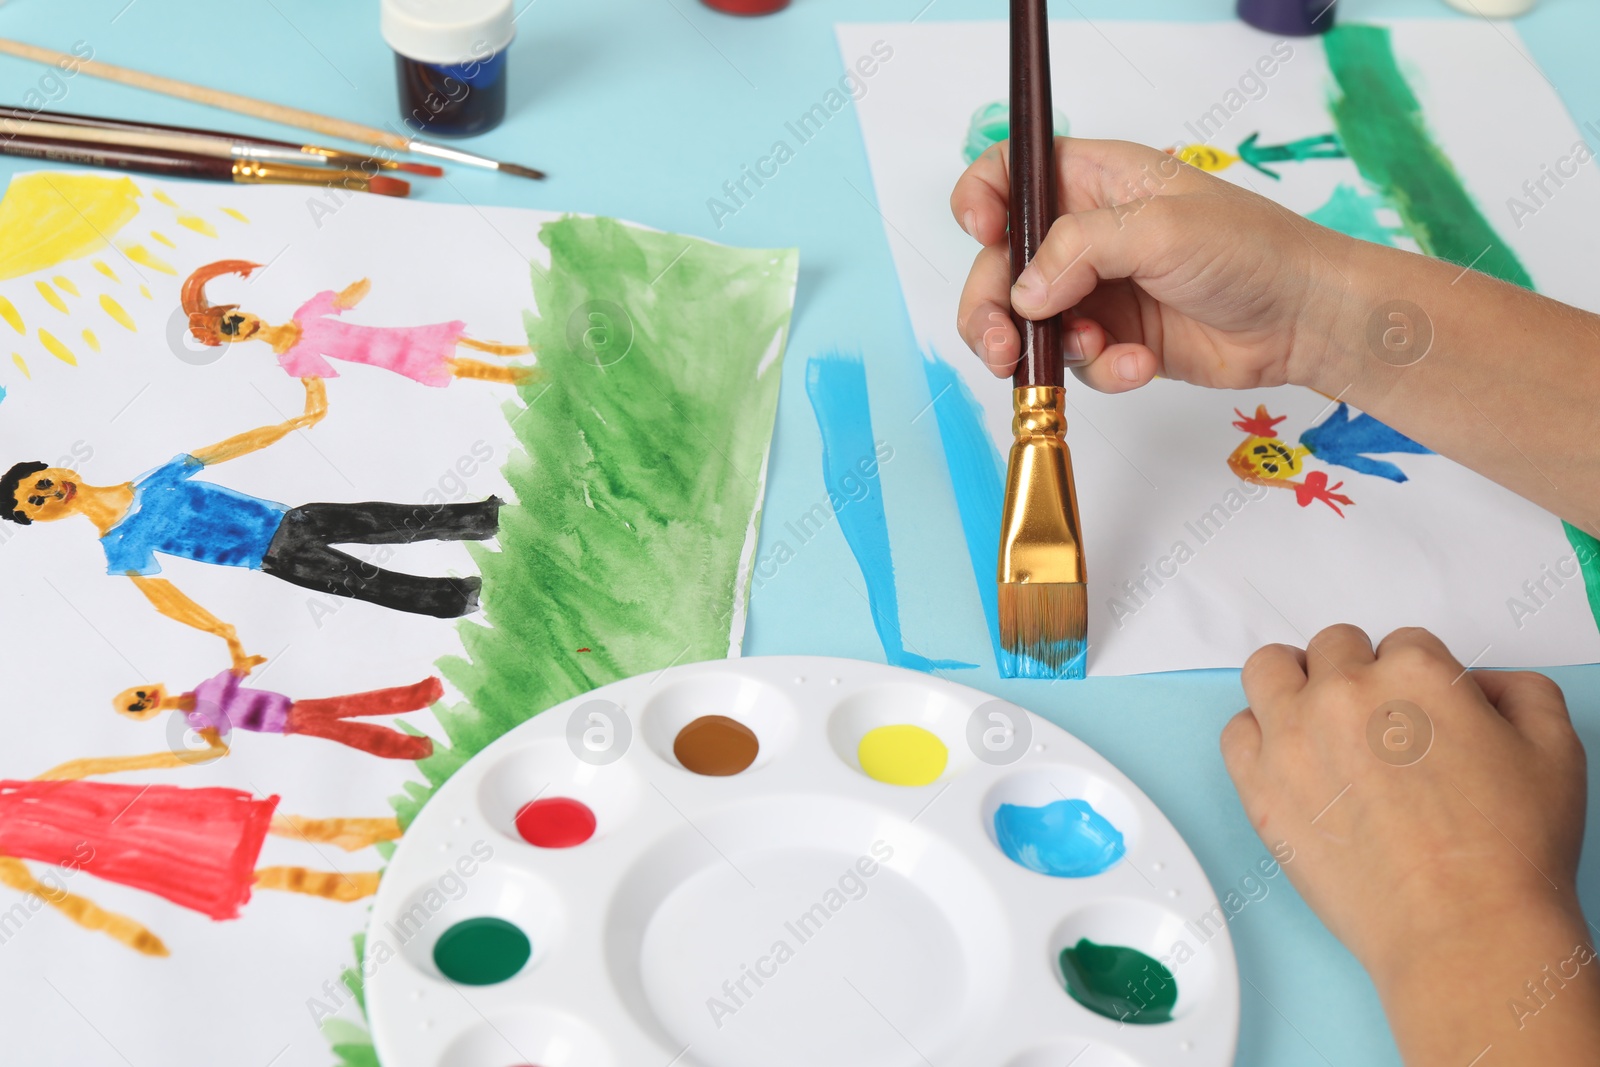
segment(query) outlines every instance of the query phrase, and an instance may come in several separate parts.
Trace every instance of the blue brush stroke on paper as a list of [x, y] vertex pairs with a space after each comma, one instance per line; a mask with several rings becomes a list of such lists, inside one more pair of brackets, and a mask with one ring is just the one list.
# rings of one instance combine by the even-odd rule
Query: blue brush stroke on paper
[[996, 839], [1007, 857], [1018, 864], [1036, 872], [1055, 877], [1082, 878], [1102, 873], [1121, 859], [1125, 853], [1124, 836], [1086, 801], [1078, 799], [1061, 799], [1041, 807], [1001, 804], [994, 817]]
[[929, 659], [904, 648], [888, 530], [871, 421], [864, 365], [860, 358], [833, 352], [811, 357], [807, 365], [806, 388], [817, 419], [822, 441], [823, 477], [835, 515], [866, 582], [869, 607], [889, 664], [923, 671], [970, 668], [976, 665], [958, 661]]
[[985, 614], [1000, 676], [1011, 678], [1052, 679], [1082, 679], [1085, 675], [1086, 647], [1057, 673], [1031, 657], [1010, 654], [1000, 645], [998, 611], [997, 568], [1006, 463], [985, 427], [983, 411], [955, 368], [930, 352], [923, 364], [978, 590]]
[[1364, 412], [1350, 418], [1348, 405], [1342, 402], [1323, 422], [1304, 431], [1299, 438], [1300, 444], [1309, 450], [1319, 460], [1365, 474], [1379, 476], [1398, 483], [1408, 481], [1407, 477], [1399, 467], [1386, 461], [1372, 458], [1373, 454], [1407, 453], [1429, 455], [1433, 452]]

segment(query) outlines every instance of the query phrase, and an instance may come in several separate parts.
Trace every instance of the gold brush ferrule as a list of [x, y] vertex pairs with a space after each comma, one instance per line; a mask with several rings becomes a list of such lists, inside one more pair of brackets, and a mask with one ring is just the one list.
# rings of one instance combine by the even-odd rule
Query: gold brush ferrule
[[240, 159], [233, 164], [234, 181], [247, 184], [278, 184], [325, 185], [340, 184], [355, 191], [365, 191], [367, 176], [358, 171], [341, 170], [323, 166], [306, 166], [249, 159]]
[[1000, 584], [1085, 584], [1086, 572], [1077, 502], [1071, 472], [1070, 453], [1064, 441], [1065, 425], [1062, 389], [1051, 386], [1034, 386], [1014, 389], [1014, 443], [1009, 457], [998, 566]]

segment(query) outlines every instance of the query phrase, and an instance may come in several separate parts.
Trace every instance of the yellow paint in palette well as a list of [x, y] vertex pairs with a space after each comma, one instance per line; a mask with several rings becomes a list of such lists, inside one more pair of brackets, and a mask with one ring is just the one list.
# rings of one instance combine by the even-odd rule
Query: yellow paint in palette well
[[31, 373], [27, 364], [20, 353], [12, 353], [12, 361], [24, 375], [27, 378], [31, 380]]
[[0, 317], [15, 330], [18, 334], [25, 335], [26, 331], [24, 321], [13, 303], [4, 296], [0, 296]]
[[68, 278], [63, 275], [57, 274], [52, 280], [55, 286], [74, 297], [78, 297], [80, 292], [76, 285]]
[[58, 359], [70, 365], [77, 366], [77, 360], [73, 352], [63, 343], [47, 330], [41, 328], [38, 332], [38, 339], [47, 351]]
[[169, 237], [158, 231], [152, 230], [150, 233], [151, 238], [160, 244], [168, 248], [175, 249], [176, 245]]
[[100, 306], [112, 319], [130, 331], [136, 332], [137, 327], [129, 314], [117, 301], [108, 294], [101, 294], [99, 298]]
[[864, 735], [858, 745], [857, 755], [862, 769], [869, 777], [887, 784], [903, 786], [922, 786], [936, 781], [944, 772], [948, 763], [948, 748], [935, 734], [921, 727], [908, 724], [894, 724], [875, 728]]
[[82, 336], [86, 344], [93, 352], [98, 353], [101, 351], [101, 346], [96, 334], [91, 329], [86, 329], [82, 331]]
[[249, 224], [250, 220], [244, 213], [232, 208], [226, 207], [219, 209], [224, 213], [237, 220], [244, 223]]
[[209, 222], [197, 215], [185, 213], [180, 213], [176, 219], [178, 224], [197, 233], [214, 238], [218, 236], [216, 231]]
[[61, 296], [45, 281], [35, 281], [35, 287], [45, 301], [62, 313], [68, 313], [68, 308]]
[[155, 255], [142, 245], [134, 244], [122, 250], [132, 262], [169, 275], [176, 275], [176, 269], [170, 264]]
[[68, 260], [84, 257], [105, 247], [110, 239], [138, 214], [140, 191], [128, 177], [114, 178], [93, 174], [37, 172], [14, 177], [0, 202], [0, 280], [25, 276], [54, 267]]
[[120, 284], [120, 280], [111, 267], [102, 260], [98, 258], [92, 261], [93, 267], [100, 273], [111, 280]]

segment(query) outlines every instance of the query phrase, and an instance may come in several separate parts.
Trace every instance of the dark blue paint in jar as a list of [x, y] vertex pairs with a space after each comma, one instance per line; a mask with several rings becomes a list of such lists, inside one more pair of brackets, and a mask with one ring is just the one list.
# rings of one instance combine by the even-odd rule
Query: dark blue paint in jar
[[401, 120], [412, 134], [464, 136], [488, 131], [500, 123], [506, 112], [508, 49], [514, 36], [512, 0], [383, 0], [381, 18], [383, 38], [395, 52]]

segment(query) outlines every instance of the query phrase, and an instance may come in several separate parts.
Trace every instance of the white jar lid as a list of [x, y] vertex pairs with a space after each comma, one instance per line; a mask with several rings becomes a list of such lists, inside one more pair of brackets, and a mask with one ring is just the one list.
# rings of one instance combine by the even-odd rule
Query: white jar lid
[[513, 0], [382, 0], [380, 25], [383, 38], [394, 51], [408, 58], [431, 64], [458, 64], [484, 59], [509, 45], [514, 35]]

